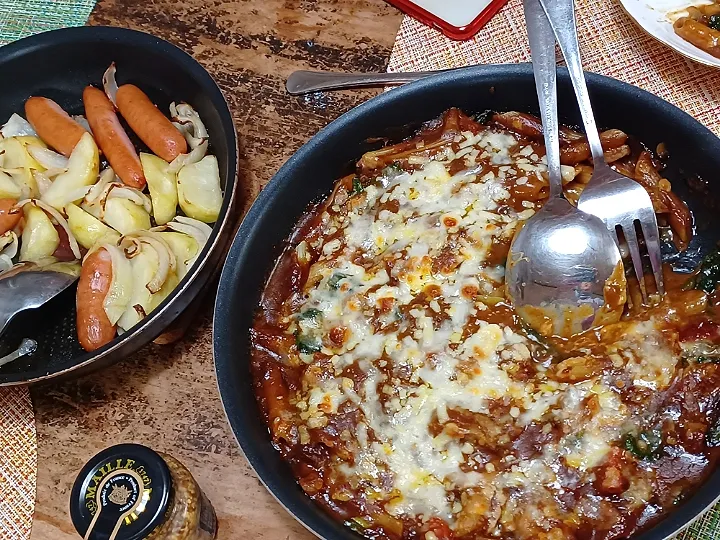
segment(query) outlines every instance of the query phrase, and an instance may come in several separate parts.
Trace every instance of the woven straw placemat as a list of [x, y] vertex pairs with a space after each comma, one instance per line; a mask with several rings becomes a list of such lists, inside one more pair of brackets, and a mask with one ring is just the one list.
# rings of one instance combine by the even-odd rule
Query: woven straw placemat
[[85, 24], [95, 4], [95, 0], [0, 0], [0, 45], [32, 34], [64, 27], [80, 26]]
[[[33, 408], [28, 389], [24, 387], [0, 389], [0, 540], [24, 540], [30, 537], [35, 502], [37, 470], [37, 441]], [[70, 26], [84, 25], [94, 5], [95, 0], [0, 0], [0, 45], [39, 32]]]
[[[655, 94], [685, 110], [720, 136], [720, 70], [692, 62], [656, 41], [637, 27], [625, 13], [617, 0], [576, 0], [578, 27], [585, 69], [616, 78], [640, 87]], [[485, 64], [530, 62], [530, 55], [521, 0], [512, 0], [471, 40], [462, 42], [454, 41], [409, 17], [405, 17], [399, 30], [387, 71], [420, 71]], [[720, 540], [720, 504], [677, 538], [684, 540]]]

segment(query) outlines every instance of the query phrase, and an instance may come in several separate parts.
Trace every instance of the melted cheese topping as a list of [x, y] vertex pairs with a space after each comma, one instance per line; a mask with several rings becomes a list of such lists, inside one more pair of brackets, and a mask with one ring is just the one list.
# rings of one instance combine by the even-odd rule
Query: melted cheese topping
[[[467, 133], [455, 139], [455, 152], [449, 149], [432, 157], [412, 156], [413, 171], [388, 170], [344, 204], [331, 205], [322, 216], [324, 230], [308, 246], [320, 256], [310, 269], [302, 304], [289, 320], [288, 334], [296, 334], [305, 346], [299, 357], [306, 364], [332, 365], [319, 380], [304, 376], [302, 388], [292, 399], [310, 429], [321, 429], [336, 416], [356, 412], [359, 421], [344, 439], [350, 456], [335, 462], [336, 469], [352, 487], [396, 517], [422, 519], [439, 515], [461, 533], [468, 528], [465, 512], [478, 510], [468, 502], [488, 491], [504, 511], [486, 509], [490, 533], [499, 533], [512, 521], [513, 505], [521, 504], [542, 525], [542, 508], [557, 508], [557, 498], [572, 485], [595, 480], [593, 469], [605, 462], [611, 449], [633, 425], [614, 377], [598, 370], [577, 380], [555, 377], [553, 363], [541, 354], [543, 348], [508, 319], [489, 322], [503, 291], [504, 266], [487, 263], [492, 246], [510, 240], [520, 222], [534, 214], [535, 203], [522, 204], [519, 210], [509, 204], [511, 186], [527, 184], [529, 177], [541, 179], [546, 167], [534, 148], [495, 128], [477, 134]], [[658, 391], [670, 383], [677, 359], [651, 321], [629, 325], [624, 339], [613, 345], [612, 358], [631, 384]], [[466, 167], [451, 175], [450, 164], [462, 158]], [[524, 434], [534, 430], [534, 442], [522, 443]]]

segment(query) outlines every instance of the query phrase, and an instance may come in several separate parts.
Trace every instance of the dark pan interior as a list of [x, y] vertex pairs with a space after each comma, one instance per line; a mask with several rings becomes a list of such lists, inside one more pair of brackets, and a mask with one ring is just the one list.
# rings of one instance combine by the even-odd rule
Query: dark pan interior
[[[292, 157], [259, 196], [238, 232], [223, 271], [215, 309], [214, 348], [217, 375], [224, 405], [231, 425], [242, 449], [261, 479], [278, 500], [313, 532], [326, 539], [358, 539], [358, 535], [334, 520], [304, 494], [295, 481], [290, 469], [271, 445], [267, 428], [259, 413], [249, 371], [249, 329], [264, 283], [289, 233], [310, 202], [328, 193], [334, 181], [371, 146], [364, 141], [369, 137], [388, 136], [395, 138], [452, 107], [458, 107], [471, 114], [489, 109], [536, 112], [538, 108], [531, 67], [526, 65], [480, 66], [438, 75], [386, 93], [349, 112], [323, 130]], [[590, 74], [588, 80], [592, 99], [600, 126], [619, 128], [635, 136], [652, 148], [664, 141], [671, 155], [669, 176], [676, 191], [689, 202], [697, 217], [700, 237], [692, 246], [689, 258], [694, 260], [720, 237], [713, 200], [720, 192], [714, 180], [720, 169], [720, 140], [684, 112], [650, 94], [615, 80]], [[667, 518], [636, 538], [641, 540], [665, 538], [693, 519], [720, 495], [720, 472], [716, 471], [692, 496]], [[559, 95], [561, 120], [575, 126], [580, 123], [567, 72], [559, 72]], [[699, 175], [708, 181], [707, 193], [690, 190], [684, 178]]]
[[23, 338], [30, 337], [38, 342], [38, 351], [0, 368], [0, 385], [35, 380], [81, 368], [97, 368], [130, 354], [159, 335], [189, 304], [205, 282], [225, 247], [219, 236], [228, 214], [236, 183], [237, 144], [232, 118], [222, 94], [207, 72], [191, 57], [173, 45], [145, 33], [124, 29], [104, 27], [81, 27], [43, 33], [0, 48], [0, 72], [5, 83], [0, 92], [0, 124], [13, 113], [23, 114], [24, 101], [31, 95], [46, 96], [56, 101], [71, 114], [83, 114], [82, 91], [88, 83], [101, 87], [103, 74], [112, 61], [116, 63], [118, 84], [132, 83], [143, 89], [160, 109], [167, 113], [171, 101], [190, 103], [199, 113], [208, 128], [211, 138], [210, 152], [217, 155], [225, 198], [219, 219], [201, 257], [204, 262], [194, 267], [177, 288], [152, 314], [128, 332], [97, 351], [87, 354], [78, 344], [75, 328], [75, 293], [74, 286], [41, 308], [20, 314], [0, 340], [0, 356], [14, 350]]

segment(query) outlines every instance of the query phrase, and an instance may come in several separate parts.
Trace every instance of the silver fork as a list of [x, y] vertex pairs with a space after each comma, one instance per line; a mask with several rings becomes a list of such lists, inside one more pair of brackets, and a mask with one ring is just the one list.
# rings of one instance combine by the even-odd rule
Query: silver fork
[[645, 302], [649, 300], [644, 281], [642, 259], [635, 223], [639, 223], [648, 253], [658, 293], [664, 295], [661, 252], [657, 221], [650, 197], [643, 187], [635, 181], [616, 172], [607, 164], [592, 109], [581, 61], [573, 0], [540, 0], [565, 59], [577, 98], [588, 142], [591, 149], [594, 169], [592, 177], [582, 193], [577, 206], [582, 211], [598, 216], [606, 225], [617, 240], [617, 228], [621, 228], [629, 250], [634, 270]]

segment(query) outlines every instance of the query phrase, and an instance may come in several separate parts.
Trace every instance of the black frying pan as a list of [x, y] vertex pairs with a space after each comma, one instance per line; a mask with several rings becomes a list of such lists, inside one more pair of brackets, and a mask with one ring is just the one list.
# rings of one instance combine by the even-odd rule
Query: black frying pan
[[138, 31], [106, 27], [81, 27], [53, 31], [26, 38], [0, 48], [0, 124], [13, 113], [23, 114], [24, 101], [31, 95], [46, 96], [56, 101], [71, 114], [83, 114], [82, 91], [87, 84], [101, 85], [103, 73], [113, 60], [118, 66], [118, 84], [134, 83], [146, 92], [161, 110], [167, 111], [171, 101], [187, 101], [199, 112], [210, 132], [210, 152], [217, 156], [225, 195], [220, 217], [197, 263], [170, 296], [145, 319], [129, 331], [93, 353], [86, 353], [78, 343], [75, 327], [75, 286], [66, 291], [41, 308], [18, 315], [0, 341], [0, 357], [17, 348], [23, 337], [38, 341], [38, 351], [0, 368], [0, 385], [33, 382], [64, 374], [75, 374], [104, 366], [126, 357], [157, 337], [196, 297], [221, 261], [233, 230], [232, 220], [237, 183], [237, 141], [232, 118], [222, 93], [210, 76], [194, 59], [168, 42]]
[[[532, 70], [528, 64], [479, 67], [440, 74], [386, 93], [345, 114], [320, 132], [288, 161], [258, 197], [237, 234], [223, 271], [215, 308], [214, 331], [214, 353], [219, 386], [228, 419], [242, 449], [261, 480], [282, 505], [310, 530], [324, 539], [347, 540], [361, 538], [314, 504], [298, 486], [289, 467], [272, 447], [267, 427], [257, 406], [250, 373], [249, 330], [265, 282], [290, 232], [310, 203], [328, 194], [335, 179], [347, 173], [357, 159], [372, 147], [366, 141], [370, 137], [388, 136], [395, 140], [408, 135], [422, 122], [436, 117], [449, 107], [458, 107], [469, 113], [487, 110], [537, 112], [538, 107]], [[720, 194], [720, 184], [713, 183], [720, 170], [720, 140], [687, 114], [655, 96], [619, 81], [589, 73], [588, 83], [599, 126], [623, 129], [652, 147], [664, 141], [670, 154], [669, 171], [664, 172], [673, 182], [673, 189], [691, 204], [698, 222], [698, 237], [684, 256], [670, 256], [677, 266], [694, 266], [700, 255], [720, 237], [717, 220], [713, 218], [713, 197]], [[670, 515], [651, 529], [637, 536], [636, 540], [665, 539], [687, 525], [720, 496], [720, 471], [715, 471], [699, 489]], [[569, 125], [579, 125], [579, 115], [566, 69], [559, 73], [560, 120]], [[695, 173], [710, 181], [710, 193], [704, 195], [691, 191], [684, 179]]]

